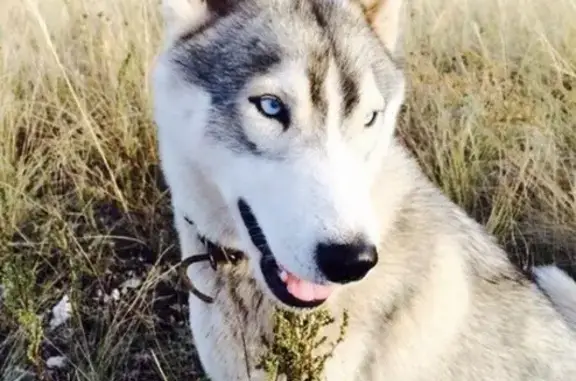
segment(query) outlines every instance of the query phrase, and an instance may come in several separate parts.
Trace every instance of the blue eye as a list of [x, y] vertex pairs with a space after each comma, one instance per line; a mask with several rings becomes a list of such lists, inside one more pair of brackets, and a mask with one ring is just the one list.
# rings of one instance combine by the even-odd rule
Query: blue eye
[[260, 100], [260, 107], [262, 111], [261, 112], [268, 116], [276, 116], [282, 111], [283, 107], [282, 103], [277, 99], [272, 97], [262, 97]]
[[278, 97], [271, 95], [265, 95], [261, 96], [248, 97], [248, 99], [257, 109], [263, 116], [274, 119], [278, 120], [283, 126], [285, 131], [287, 129], [290, 121], [289, 114], [288, 110], [282, 101]]

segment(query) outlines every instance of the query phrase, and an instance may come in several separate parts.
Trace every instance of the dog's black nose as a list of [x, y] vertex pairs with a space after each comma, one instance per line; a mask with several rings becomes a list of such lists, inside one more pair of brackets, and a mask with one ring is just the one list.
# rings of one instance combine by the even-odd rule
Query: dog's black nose
[[347, 243], [339, 243], [329, 242], [319, 243], [316, 248], [316, 260], [320, 269], [329, 280], [333, 282], [342, 284], [360, 280], [377, 264], [378, 256], [376, 247], [362, 239], [358, 239]]

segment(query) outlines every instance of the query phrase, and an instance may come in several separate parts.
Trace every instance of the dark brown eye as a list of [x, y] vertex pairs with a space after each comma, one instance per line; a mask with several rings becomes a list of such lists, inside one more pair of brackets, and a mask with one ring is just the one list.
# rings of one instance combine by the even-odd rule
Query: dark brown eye
[[374, 111], [372, 112], [367, 114], [365, 120], [365, 127], [371, 127], [376, 121], [378, 117], [379, 113], [378, 111]]

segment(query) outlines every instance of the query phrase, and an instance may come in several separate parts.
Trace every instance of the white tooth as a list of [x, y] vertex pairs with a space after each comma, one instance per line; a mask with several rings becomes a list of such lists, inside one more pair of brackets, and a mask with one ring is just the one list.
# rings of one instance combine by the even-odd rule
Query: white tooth
[[287, 282], [286, 281], [288, 277], [288, 275], [286, 271], [285, 270], [281, 270], [279, 274], [280, 277], [283, 282]]

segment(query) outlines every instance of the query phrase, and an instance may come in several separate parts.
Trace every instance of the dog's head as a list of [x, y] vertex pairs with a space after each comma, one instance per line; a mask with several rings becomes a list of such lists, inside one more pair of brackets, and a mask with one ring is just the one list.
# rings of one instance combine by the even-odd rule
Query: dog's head
[[155, 117], [160, 130], [160, 139], [171, 139], [170, 146], [190, 167], [203, 173], [228, 210], [240, 240], [253, 249], [248, 252], [258, 280], [281, 302], [292, 307], [313, 307], [323, 302], [335, 286], [363, 279], [378, 262], [379, 227], [371, 202], [371, 187], [392, 139], [397, 114], [403, 100], [404, 80], [396, 61], [403, 0], [244, 0], [162, 0], [166, 24], [165, 45], [153, 73]]

